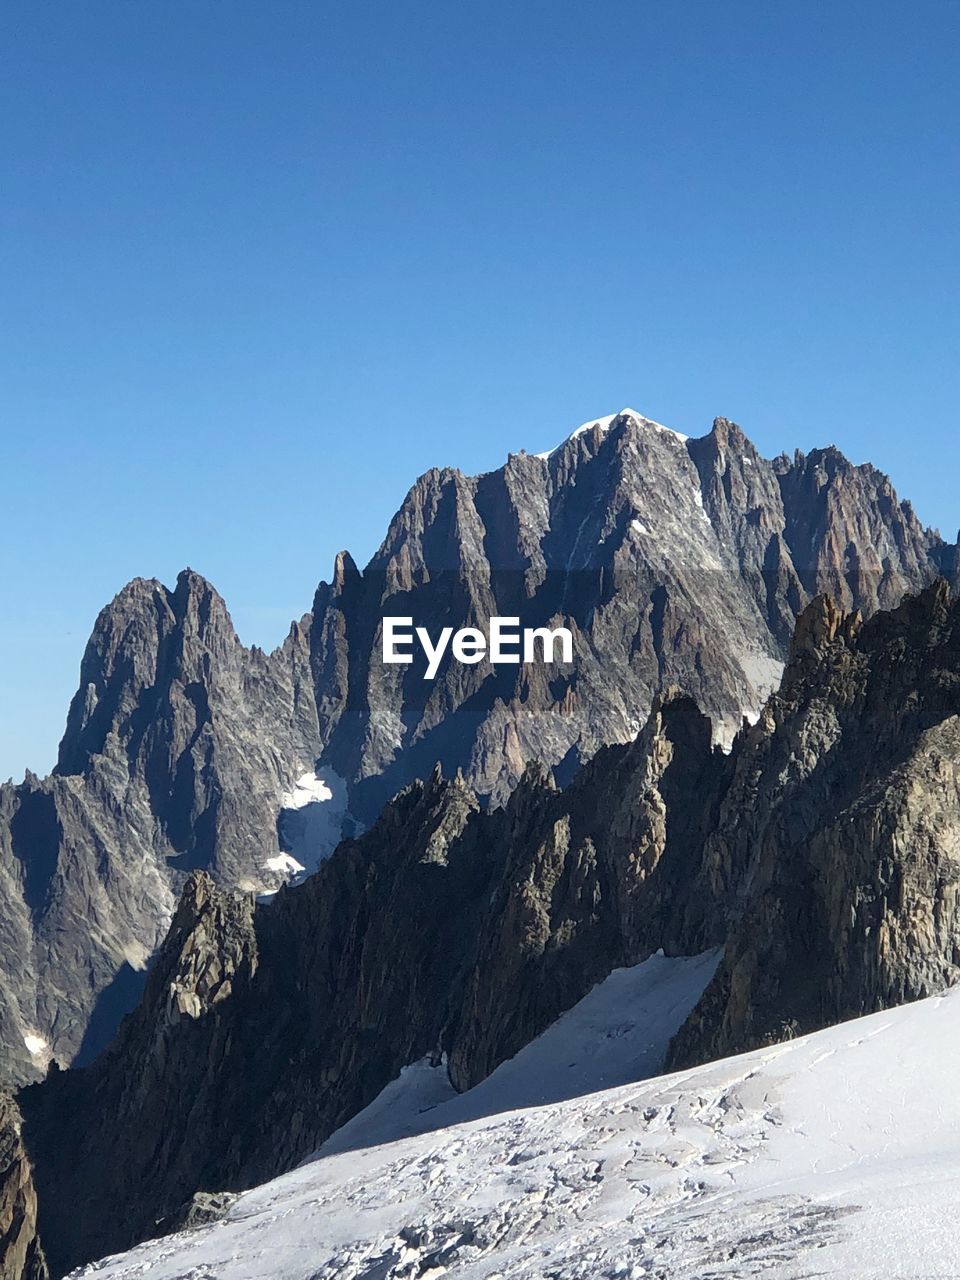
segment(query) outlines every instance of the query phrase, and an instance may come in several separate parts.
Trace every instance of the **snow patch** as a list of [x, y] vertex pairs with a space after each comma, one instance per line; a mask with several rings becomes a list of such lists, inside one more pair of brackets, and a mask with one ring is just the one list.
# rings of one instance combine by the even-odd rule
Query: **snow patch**
[[445, 1065], [422, 1060], [404, 1069], [367, 1108], [345, 1124], [319, 1150], [315, 1159], [364, 1145], [378, 1144], [494, 1114], [555, 1102], [652, 1075], [661, 1067], [670, 1041], [701, 996], [716, 969], [721, 953], [715, 949], [695, 957], [664, 957], [662, 950], [636, 966], [615, 970], [538, 1037], [471, 1090], [458, 1095], [450, 1084]]
[[330, 768], [323, 766], [315, 770], [300, 773], [292, 790], [282, 795], [278, 827], [283, 851], [267, 860], [266, 869], [296, 876], [311, 872], [329, 855], [340, 841], [347, 814], [348, 790], [346, 782]]
[[44, 1055], [48, 1051], [49, 1047], [45, 1039], [36, 1032], [28, 1032], [23, 1035], [23, 1042], [29, 1054], [34, 1057], [39, 1057]]
[[635, 518], [630, 521], [630, 527], [637, 532], [641, 534], [647, 534], [650, 532], [639, 519]]
[[699, 487], [694, 486], [693, 495], [694, 501], [700, 512], [702, 518], [712, 530], [712, 525], [709, 517], [705, 509], [702, 492]]
[[305, 867], [288, 853], [282, 853], [267, 859], [265, 865], [268, 870], [289, 875], [294, 875], [304, 871]]
[[284, 793], [282, 797], [282, 807], [286, 809], [301, 809], [312, 803], [323, 803], [333, 798], [333, 791], [325, 778], [316, 775], [313, 770], [300, 776], [296, 782], [293, 791]]
[[772, 693], [779, 689], [782, 679], [785, 664], [779, 659], [760, 650], [738, 654], [738, 661], [747, 679], [755, 691], [755, 703], [745, 712], [750, 723], [756, 723], [760, 712]]

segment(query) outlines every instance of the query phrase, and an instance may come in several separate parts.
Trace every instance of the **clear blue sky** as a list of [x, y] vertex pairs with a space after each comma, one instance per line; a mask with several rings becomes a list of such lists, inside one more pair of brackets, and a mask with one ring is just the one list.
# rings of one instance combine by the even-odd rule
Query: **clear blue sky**
[[227, 598], [243, 639], [271, 647], [304, 610], [341, 545], [366, 560], [411, 481], [432, 463], [489, 470], [515, 448], [547, 448], [583, 419], [628, 405], [695, 435], [718, 413], [737, 419], [765, 453], [832, 442], [885, 468], [925, 520], [956, 534], [960, 189], [960, 6], [952, 2], [762, 3], [488, 0], [478, 3], [251, 0], [7, 0], [0, 18], [0, 106], [3, 182], [0, 261], [3, 603], [0, 624], [0, 776], [51, 767], [85, 639], [98, 609], [135, 574], [171, 581], [185, 563], [206, 574]]

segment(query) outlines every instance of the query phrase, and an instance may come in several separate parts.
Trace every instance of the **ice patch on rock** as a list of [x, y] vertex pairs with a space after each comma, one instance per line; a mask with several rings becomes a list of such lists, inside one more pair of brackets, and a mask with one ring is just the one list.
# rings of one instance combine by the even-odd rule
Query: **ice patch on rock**
[[282, 807], [286, 809], [300, 809], [316, 802], [325, 802], [333, 798], [333, 791], [326, 779], [317, 775], [312, 771], [302, 775], [295, 783], [293, 791], [284, 793], [282, 797]]
[[755, 723], [760, 711], [772, 693], [779, 689], [784, 670], [784, 663], [779, 659], [769, 654], [759, 651], [740, 653], [738, 658], [742, 671], [756, 692], [756, 705], [747, 710], [746, 714], [751, 723]]
[[304, 871], [306, 867], [289, 854], [283, 852], [278, 855], [268, 858], [265, 864], [268, 870], [279, 872], [292, 876]]
[[332, 852], [341, 839], [348, 803], [347, 783], [331, 769], [324, 767], [300, 773], [292, 789], [282, 795], [278, 827], [282, 853], [267, 859], [267, 870], [297, 876], [311, 872]]
[[745, 697], [742, 708], [742, 719], [735, 722], [721, 718], [714, 721], [713, 742], [727, 754], [731, 750], [737, 735], [743, 727], [743, 719], [750, 725], [756, 724], [763, 709], [772, 694], [780, 688], [785, 664], [778, 658], [759, 650], [746, 650], [735, 655], [746, 680], [752, 689], [752, 696]]
[[42, 1071], [46, 1070], [53, 1056], [51, 1048], [46, 1039], [33, 1029], [28, 1029], [22, 1036], [24, 1045], [30, 1055], [35, 1067]]
[[705, 509], [702, 492], [699, 487], [695, 486], [693, 492], [694, 501], [700, 512], [702, 519], [712, 528], [711, 520]]

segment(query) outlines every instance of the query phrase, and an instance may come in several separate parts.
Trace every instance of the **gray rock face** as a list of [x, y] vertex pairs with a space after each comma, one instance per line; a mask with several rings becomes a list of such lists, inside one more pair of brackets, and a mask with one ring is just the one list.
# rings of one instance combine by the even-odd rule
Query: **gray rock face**
[[228, 1212], [237, 1199], [236, 1195], [224, 1192], [197, 1192], [181, 1209], [176, 1215], [161, 1224], [167, 1234], [196, 1229], [221, 1220]]
[[[204, 1189], [203, 1168], [208, 1155], [201, 1143], [214, 1143], [209, 1116], [201, 1115], [220, 1091], [225, 1059], [232, 1052], [233, 1019], [224, 1012], [245, 1003], [258, 965], [258, 944], [253, 926], [254, 898], [220, 892], [206, 873], [193, 872], [187, 880], [167, 937], [148, 978], [142, 1004], [125, 1022], [118, 1041], [90, 1068], [50, 1074], [45, 1082], [22, 1095], [31, 1105], [33, 1127], [49, 1122], [48, 1137], [60, 1127], [69, 1153], [65, 1171], [53, 1170], [49, 1155], [42, 1201], [55, 1217], [62, 1213], [72, 1233], [82, 1235], [100, 1230], [94, 1219], [108, 1219], [116, 1238], [132, 1238], [131, 1231], [162, 1234], [167, 1220], [179, 1218], [193, 1193]], [[132, 1185], [142, 1177], [150, 1187], [152, 1168], [183, 1168], [190, 1192], [166, 1203], [163, 1211], [144, 1210]], [[152, 1115], [152, 1121], [124, 1133], [105, 1115], [108, 1110], [127, 1117]], [[54, 1230], [54, 1275], [68, 1270], [58, 1231]], [[101, 1107], [111, 1138], [84, 1126]], [[113, 1175], [107, 1175], [107, 1143], [114, 1142], [119, 1163]], [[203, 1036], [203, 1059], [183, 1054], [184, 1042], [198, 1043]], [[156, 1105], [163, 1096], [179, 1100], [163, 1109], [163, 1123]], [[88, 1092], [91, 1086], [99, 1092], [95, 1103]], [[71, 1206], [61, 1195], [76, 1195]], [[131, 1046], [136, 1046], [136, 1067], [132, 1062]], [[103, 1197], [108, 1183], [112, 1204]]]
[[120, 1016], [138, 1000], [147, 963], [164, 934], [189, 870], [204, 866], [222, 882], [248, 889], [276, 888], [285, 877], [267, 865], [279, 855], [277, 821], [283, 792], [314, 762], [319, 746], [306, 633], [295, 625], [284, 647], [271, 656], [241, 647], [221, 599], [200, 576], [186, 571], [172, 593], [156, 582], [134, 581], [101, 613], [83, 658], [80, 688], [72, 703], [55, 775], [0, 787], [0, 941], [5, 1000], [0, 1012], [0, 1061], [8, 1078], [33, 1078], [51, 1059], [64, 1063], [92, 1055], [112, 1035]]
[[[447, 770], [462, 768], [469, 784], [496, 803], [505, 800], [531, 757], [557, 767], [562, 781], [603, 745], [633, 738], [658, 692], [674, 684], [686, 690], [712, 718], [718, 738], [730, 740], [746, 714], [754, 717], [779, 679], [797, 614], [814, 594], [831, 589], [842, 603], [868, 615], [919, 589], [948, 565], [954, 549], [920, 526], [908, 505], [899, 503], [887, 479], [870, 467], [854, 467], [835, 450], [766, 462], [734, 424], [719, 418], [706, 438], [690, 441], [627, 412], [577, 435], [545, 459], [515, 454], [500, 471], [471, 479], [449, 470], [427, 472], [408, 494], [380, 550], [362, 575], [343, 558], [331, 588], [320, 588], [314, 610], [313, 650], [325, 756], [354, 786], [354, 808], [370, 818], [394, 790], [441, 760]], [[409, 615], [432, 631], [500, 615], [521, 617], [522, 625], [568, 624], [576, 634], [575, 662], [567, 669], [446, 665], [432, 684], [422, 680], [423, 664], [385, 668], [380, 661], [380, 619], [389, 614]]]
[[[343, 553], [307, 615], [273, 655], [240, 646], [220, 596], [194, 572], [182, 573], [173, 592], [156, 582], [134, 581], [101, 613], [88, 646], [54, 776], [0, 788], [0, 1077], [17, 1082], [39, 1077], [50, 1060], [87, 1062], [105, 1044], [142, 989], [145, 964], [160, 942], [187, 874], [202, 867], [223, 887], [273, 891], [292, 870], [282, 848], [309, 865], [332, 847], [347, 804], [360, 827], [373, 821], [386, 799], [440, 762], [449, 776], [458, 770], [483, 803], [505, 803], [531, 758], [544, 762], [562, 784], [603, 746], [632, 740], [659, 692], [677, 685], [712, 717], [716, 737], [729, 740], [745, 715], [755, 716], [778, 680], [796, 615], [813, 593], [827, 587], [867, 615], [955, 565], [958, 552], [921, 526], [879, 472], [847, 463], [835, 450], [767, 462], [733, 424], [719, 418], [704, 439], [687, 441], [633, 413], [578, 433], [546, 458], [515, 454], [497, 471], [471, 479], [451, 470], [430, 471], [414, 485], [364, 573]], [[434, 682], [422, 680], [423, 664], [383, 666], [380, 630], [384, 614], [408, 615], [432, 631], [516, 615], [524, 626], [567, 624], [575, 634], [574, 663], [549, 668], [446, 664]], [[315, 762], [326, 782], [313, 784]]]

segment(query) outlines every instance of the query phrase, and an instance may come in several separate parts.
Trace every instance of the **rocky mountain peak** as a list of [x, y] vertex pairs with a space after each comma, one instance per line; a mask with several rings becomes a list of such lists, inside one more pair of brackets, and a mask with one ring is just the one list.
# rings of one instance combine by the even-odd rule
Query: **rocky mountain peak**
[[831, 597], [825, 594], [816, 596], [798, 617], [791, 652], [791, 661], [796, 661], [801, 655], [813, 658], [819, 658], [824, 650], [834, 641], [844, 621], [844, 613]]
[[755, 452], [753, 446], [737, 423], [723, 416], [714, 417], [708, 439], [712, 440], [718, 450], [748, 451], [751, 455]]
[[238, 644], [238, 639], [226, 605], [221, 596], [205, 578], [190, 568], [186, 568], [179, 573], [171, 600], [175, 615], [183, 627], [198, 639], [211, 647], [218, 642], [228, 645]]
[[354, 560], [349, 551], [343, 550], [336, 554], [332, 584], [334, 595], [343, 595], [348, 588], [360, 579], [360, 572]]
[[57, 771], [62, 774], [79, 773], [90, 755], [101, 750], [116, 717], [131, 712], [140, 693], [155, 684], [158, 656], [163, 642], [175, 625], [170, 593], [157, 581], [138, 578], [129, 582], [99, 614], [81, 662], [80, 686], [70, 706], [65, 733], [60, 747]]
[[123, 744], [139, 737], [145, 698], [153, 705], [167, 696], [174, 682], [183, 687], [207, 685], [240, 646], [225, 604], [210, 583], [189, 568], [179, 573], [173, 592], [155, 580], [133, 579], [99, 615], [82, 660], [79, 689], [72, 702], [56, 768], [61, 775], [81, 773], [92, 755], [103, 753], [111, 733]]

